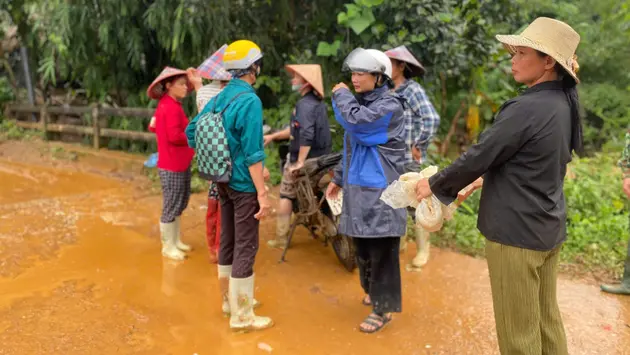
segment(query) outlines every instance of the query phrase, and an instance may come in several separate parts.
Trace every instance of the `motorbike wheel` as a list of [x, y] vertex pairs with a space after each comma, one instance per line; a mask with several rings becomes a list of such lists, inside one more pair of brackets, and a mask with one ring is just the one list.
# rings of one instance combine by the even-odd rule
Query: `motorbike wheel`
[[347, 271], [352, 272], [356, 268], [355, 249], [354, 244], [351, 237], [343, 235], [338, 235], [333, 238], [332, 242], [332, 246], [335, 253], [337, 257]]

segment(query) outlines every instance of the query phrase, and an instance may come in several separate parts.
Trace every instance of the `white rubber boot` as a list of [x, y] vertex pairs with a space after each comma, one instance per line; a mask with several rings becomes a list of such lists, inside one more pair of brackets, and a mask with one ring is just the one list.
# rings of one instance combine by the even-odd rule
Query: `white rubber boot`
[[185, 252], [189, 252], [192, 250], [191, 246], [190, 246], [186, 244], [181, 241], [181, 217], [176, 217], [175, 221], [176, 227], [176, 235], [175, 244], [178, 249]]
[[267, 242], [268, 247], [273, 248], [285, 248], [286, 244], [287, 244], [288, 234], [290, 228], [291, 220], [291, 216], [278, 215], [276, 221], [276, 238]]
[[229, 283], [229, 301], [232, 312], [230, 318], [230, 328], [234, 331], [244, 331], [261, 330], [269, 328], [273, 326], [273, 321], [267, 317], [256, 316], [253, 309], [254, 296], [254, 275], [247, 278], [230, 278]]
[[430, 254], [430, 233], [422, 228], [420, 227], [416, 227], [415, 236], [416, 234], [416, 240], [417, 254], [412, 261], [412, 266], [416, 267], [420, 267], [424, 266], [428, 262]]
[[[229, 300], [229, 280], [231, 276], [232, 269], [232, 265], [218, 265], [218, 270], [219, 288], [221, 293], [222, 299], [222, 311], [225, 316], [229, 316], [231, 312]], [[256, 308], [260, 306], [260, 304], [255, 298], [252, 305]]]
[[230, 278], [232, 270], [232, 265], [218, 265], [218, 271], [219, 287], [222, 298], [222, 311], [225, 315], [229, 315], [230, 313], [229, 292], [229, 288]]
[[170, 259], [177, 260], [183, 260], [186, 258], [186, 254], [177, 248], [175, 244], [176, 235], [177, 231], [176, 222], [172, 222], [170, 223], [160, 223], [160, 227], [162, 246], [162, 255]]

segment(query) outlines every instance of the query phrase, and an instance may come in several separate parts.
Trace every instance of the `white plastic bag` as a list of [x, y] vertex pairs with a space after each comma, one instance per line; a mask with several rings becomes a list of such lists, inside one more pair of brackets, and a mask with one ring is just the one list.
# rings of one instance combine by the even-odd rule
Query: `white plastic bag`
[[343, 191], [341, 188], [335, 198], [330, 198], [326, 195], [326, 199], [331, 210], [334, 216], [338, 216], [340, 215], [342, 211], [343, 201]]
[[422, 228], [430, 232], [434, 232], [438, 231], [442, 228], [444, 220], [450, 220], [453, 216], [457, 204], [453, 203], [448, 206], [442, 204], [434, 195], [418, 203], [415, 190], [418, 181], [435, 175], [438, 171], [437, 166], [430, 166], [417, 173], [408, 173], [401, 175], [399, 179], [390, 184], [381, 196], [381, 200], [394, 209], [412, 207], [416, 209], [416, 224]]

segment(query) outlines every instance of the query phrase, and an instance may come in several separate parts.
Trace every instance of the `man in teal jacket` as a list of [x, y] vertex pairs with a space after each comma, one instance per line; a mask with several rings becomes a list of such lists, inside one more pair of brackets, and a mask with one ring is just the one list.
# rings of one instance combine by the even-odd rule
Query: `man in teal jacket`
[[261, 102], [252, 86], [260, 73], [262, 53], [259, 47], [251, 41], [240, 40], [231, 44], [226, 48], [223, 60], [224, 65], [233, 78], [220, 94], [211, 99], [200, 114], [191, 121], [186, 130], [186, 136], [191, 147], [196, 148], [195, 135], [197, 120], [209, 111], [220, 112], [225, 109], [222, 116], [232, 164], [230, 182], [217, 184], [221, 203], [221, 238], [219, 251], [218, 270], [220, 288], [223, 298], [223, 312], [230, 315], [230, 327], [234, 330], [259, 330], [273, 326], [271, 318], [256, 316], [253, 311], [255, 301], [253, 297], [254, 289], [254, 273], [253, 268], [259, 245], [259, 221], [269, 213], [270, 205], [264, 184], [263, 163], [265, 156], [263, 144], [263, 111]]

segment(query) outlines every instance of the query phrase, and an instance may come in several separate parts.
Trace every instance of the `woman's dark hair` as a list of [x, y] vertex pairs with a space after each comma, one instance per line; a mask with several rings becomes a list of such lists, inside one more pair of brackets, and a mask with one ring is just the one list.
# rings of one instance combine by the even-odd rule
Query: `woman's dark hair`
[[[579, 156], [582, 156], [584, 152], [583, 139], [583, 131], [580, 113], [579, 99], [576, 80], [565, 70], [565, 68], [556, 61], [554, 69], [558, 75], [560, 81], [562, 82], [563, 90], [566, 96], [570, 107], [571, 113], [572, 132], [571, 137], [571, 150]], [[539, 56], [544, 57], [548, 56], [548, 55], [538, 50], [537, 52]]]
[[165, 93], [167, 90], [166, 85], [169, 83], [173, 83], [179, 79], [183, 77], [186, 77], [186, 74], [179, 74], [181, 75], [176, 75], [165, 79], [161, 81], [162, 89]]

